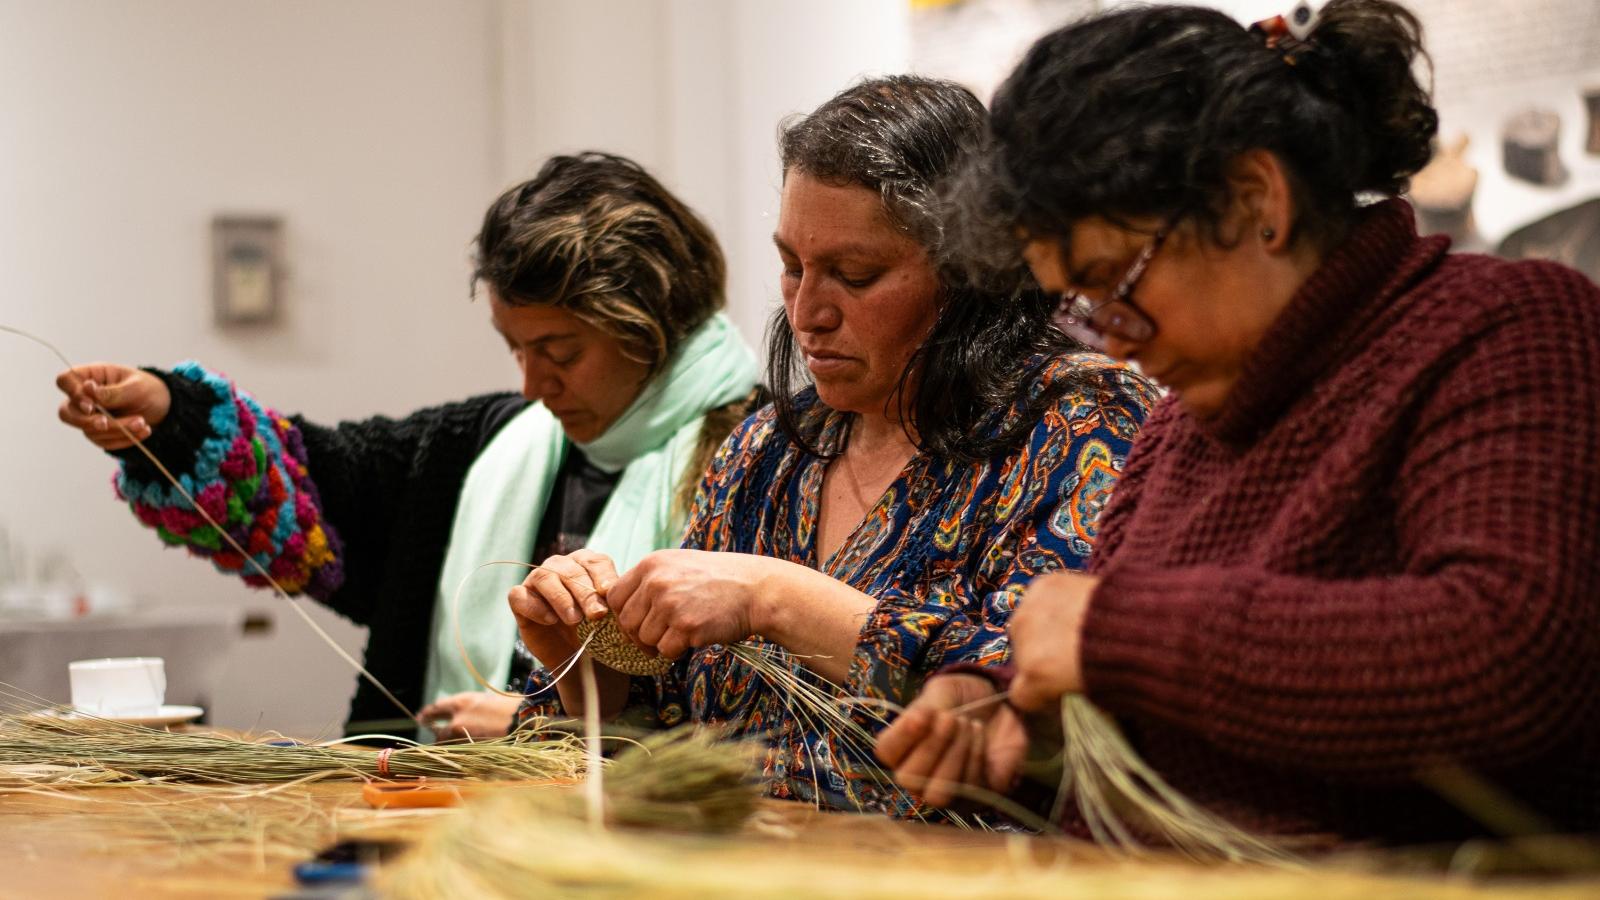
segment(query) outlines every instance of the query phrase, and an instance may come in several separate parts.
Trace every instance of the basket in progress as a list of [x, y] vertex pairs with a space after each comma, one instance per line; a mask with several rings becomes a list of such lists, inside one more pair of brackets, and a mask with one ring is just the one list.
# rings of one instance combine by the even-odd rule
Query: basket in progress
[[614, 616], [609, 615], [604, 618], [593, 621], [586, 620], [576, 625], [577, 635], [580, 641], [587, 641], [587, 651], [599, 662], [615, 670], [632, 675], [662, 675], [673, 666], [673, 660], [658, 656], [648, 656], [618, 628]]

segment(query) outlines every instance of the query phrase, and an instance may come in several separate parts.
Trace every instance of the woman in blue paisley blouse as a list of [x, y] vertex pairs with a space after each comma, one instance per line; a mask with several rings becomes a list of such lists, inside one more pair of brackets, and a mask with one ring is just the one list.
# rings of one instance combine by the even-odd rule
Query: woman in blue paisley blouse
[[[1000, 664], [1008, 653], [1004, 630], [1017, 596], [1043, 571], [1083, 568], [1093, 543], [1095, 522], [1154, 394], [1148, 382], [1104, 356], [1084, 351], [1051, 326], [1054, 303], [1011, 273], [991, 273], [981, 283], [941, 266], [934, 188], [985, 126], [985, 111], [970, 91], [949, 82], [894, 76], [857, 84], [786, 127], [779, 141], [785, 177], [775, 243], [782, 267], [783, 308], [772, 323], [768, 379], [776, 401], [749, 418], [722, 447], [705, 476], [680, 550], [659, 551], [620, 575], [607, 557], [589, 550], [549, 559], [510, 595], [526, 646], [548, 664], [571, 658], [579, 646], [573, 625], [610, 614], [639, 646], [677, 661], [664, 677], [635, 678], [598, 666], [602, 717], [639, 716], [660, 728], [688, 721], [720, 723], [768, 742], [766, 773], [772, 794], [833, 807], [909, 814], [913, 802], [871, 775], [871, 751], [793, 711], [793, 704], [722, 646], [749, 638], [788, 650], [796, 674], [840, 695], [904, 702], [930, 673], [953, 663]], [[584, 706], [577, 681], [535, 671], [524, 716], [577, 716]]]

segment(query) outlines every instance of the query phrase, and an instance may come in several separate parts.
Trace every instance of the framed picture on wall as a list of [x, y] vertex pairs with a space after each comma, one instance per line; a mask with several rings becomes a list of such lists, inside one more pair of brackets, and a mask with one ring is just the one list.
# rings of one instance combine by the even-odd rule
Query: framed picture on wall
[[265, 215], [248, 216], [219, 215], [212, 221], [214, 319], [218, 325], [269, 324], [277, 321], [281, 314], [283, 223], [281, 217]]

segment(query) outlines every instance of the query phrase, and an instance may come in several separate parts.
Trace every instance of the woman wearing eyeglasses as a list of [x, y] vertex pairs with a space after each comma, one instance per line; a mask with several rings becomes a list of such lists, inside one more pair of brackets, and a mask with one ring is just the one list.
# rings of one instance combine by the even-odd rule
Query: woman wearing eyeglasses
[[[1592, 830], [1600, 826], [1600, 343], [1600, 289], [1561, 265], [1449, 253], [1446, 237], [1419, 238], [1400, 190], [1428, 158], [1437, 118], [1411, 67], [1421, 48], [1418, 22], [1400, 6], [1377, 0], [1333, 0], [1320, 13], [1244, 28], [1216, 11], [1169, 6], [1118, 11], [1065, 28], [1038, 42], [994, 99], [990, 151], [962, 191], [965, 210], [1017, 244], [1043, 286], [1067, 295], [1068, 326], [1171, 388], [1141, 434], [1102, 526], [1089, 574], [1057, 573], [1034, 581], [1010, 622], [1011, 675], [940, 675], [879, 745], [880, 756], [936, 803], [950, 794], [938, 776], [1011, 790], [1028, 733], [1020, 714], [1048, 714], [1066, 693], [1081, 692], [1117, 719], [1142, 756], [1181, 792], [1238, 824], [1265, 831], [1394, 841], [1439, 840], [1505, 829]], [[953, 763], [939, 734], [958, 732], [951, 709], [1007, 689], [1009, 703], [959, 717], [986, 723], [983, 760]], [[1467, 812], [1457, 802], [1468, 789], [1494, 799]]]

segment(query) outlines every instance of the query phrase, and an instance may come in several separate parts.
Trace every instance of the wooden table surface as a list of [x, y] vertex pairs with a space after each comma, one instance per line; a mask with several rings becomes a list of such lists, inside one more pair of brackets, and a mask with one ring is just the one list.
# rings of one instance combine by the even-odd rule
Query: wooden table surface
[[[299, 844], [265, 839], [252, 847], [236, 843], [221, 851], [196, 844], [196, 822], [224, 817], [245, 829], [262, 828], [288, 810], [304, 810], [307, 821], [326, 823], [336, 817], [341, 833], [358, 831], [395, 836], [414, 835], [457, 811], [376, 811], [366, 808], [359, 783], [327, 782], [255, 797], [223, 788], [195, 790], [98, 788], [47, 794], [0, 793], [0, 898], [257, 898], [293, 894], [292, 865], [334, 838], [331, 831], [299, 828]], [[1192, 900], [1197, 897], [1236, 896], [1217, 886], [1217, 870], [1193, 866], [1194, 881], [1186, 887], [1180, 862], [1136, 863], [1113, 859], [1095, 848], [1062, 840], [962, 831], [949, 827], [820, 812], [798, 804], [767, 801], [760, 816], [769, 836], [776, 822], [790, 837], [773, 839], [772, 853], [813, 858], [825, 866], [831, 847], [860, 856], [862, 848], [906, 861], [929, 859], [931, 868], [970, 864], [973, 870], [991, 870], [1019, 859], [1060, 862], [1072, 872], [1095, 875], [1095, 893], [1062, 892], [1061, 896], [1106, 897], [1107, 872], [1125, 875], [1127, 888], [1114, 896]], [[1600, 897], [1600, 880], [1481, 884], [1433, 878], [1419, 882], [1389, 878], [1365, 891], [1342, 890], [1338, 897], [1384, 898], [1441, 897], [1455, 898], [1508, 897], [1559, 900]], [[1251, 878], [1249, 870], [1241, 870], [1238, 897], [1329, 896], [1327, 875], [1314, 873], [1288, 885]]]
[[[254, 850], [236, 846], [220, 851], [195, 844], [179, 835], [198, 816], [224, 810], [240, 819], [277, 816], [284, 807], [300, 804], [332, 812], [349, 831], [402, 837], [416, 833], [457, 810], [373, 811], [362, 800], [360, 783], [326, 782], [289, 789], [268, 797], [245, 797], [221, 787], [202, 792], [155, 789], [90, 788], [52, 795], [0, 793], [0, 898], [96, 897], [139, 898], [202, 897], [266, 897], [295, 890], [291, 866], [315, 851], [296, 853], [291, 846], [268, 846]], [[764, 800], [762, 817], [766, 830], [776, 824], [813, 848], [855, 845], [866, 839], [906, 850], [959, 852], [999, 848], [1007, 837], [873, 817], [820, 812], [799, 804]], [[1049, 853], [1071, 852], [1065, 844]]]

